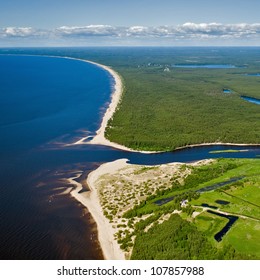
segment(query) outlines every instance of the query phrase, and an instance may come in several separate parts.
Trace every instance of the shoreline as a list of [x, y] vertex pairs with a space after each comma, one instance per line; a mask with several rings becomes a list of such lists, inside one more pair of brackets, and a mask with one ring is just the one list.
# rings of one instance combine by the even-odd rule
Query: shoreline
[[[97, 66], [109, 72], [114, 79], [115, 83], [113, 92], [111, 94], [111, 100], [109, 106], [106, 111], [102, 119], [100, 127], [96, 132], [96, 136], [85, 136], [71, 144], [66, 144], [63, 146], [86, 145], [102, 145], [107, 146], [121, 150], [130, 152], [152, 154], [157, 153], [172, 152], [183, 149], [196, 147], [207, 146], [221, 145], [226, 146], [255, 146], [259, 148], [260, 144], [252, 143], [230, 143], [216, 142], [210, 143], [192, 144], [175, 148], [174, 150], [169, 151], [165, 150], [155, 151], [151, 151], [135, 150], [118, 143], [112, 142], [105, 138], [105, 130], [108, 122], [113, 116], [113, 115], [117, 109], [122, 97], [123, 91], [123, 85], [122, 80], [119, 74], [114, 70], [110, 67], [96, 62], [85, 59], [71, 57], [67, 56], [45, 55], [37, 55], [19, 54], [19, 56], [40, 56], [56, 58], [60, 58], [80, 61], [89, 63]], [[84, 142], [89, 138], [93, 137], [93, 139], [87, 142]], [[18, 55], [16, 54], [3, 54], [6, 55]]]
[[105, 260], [125, 260], [125, 253], [121, 250], [119, 245], [115, 239], [114, 235], [116, 231], [109, 222], [107, 218], [104, 216], [99, 197], [97, 187], [95, 181], [103, 175], [112, 172], [114, 172], [126, 166], [127, 166], [127, 159], [120, 159], [115, 161], [102, 164], [94, 171], [90, 172], [86, 180], [90, 191], [81, 193], [79, 193], [83, 185], [74, 180], [79, 177], [78, 175], [68, 179], [69, 183], [76, 185], [76, 188], [69, 194], [87, 208], [97, 225], [98, 238], [103, 254]]
[[[153, 151], [135, 150], [118, 143], [112, 142], [105, 138], [105, 130], [107, 126], [108, 121], [113, 117], [113, 115], [118, 108], [118, 106], [121, 101], [122, 96], [123, 92], [123, 85], [122, 80], [119, 74], [114, 70], [110, 67], [102, 64], [87, 60], [75, 58], [77, 60], [78, 60], [90, 63], [102, 68], [107, 71], [111, 74], [115, 81], [114, 90], [111, 95], [111, 101], [102, 119], [100, 127], [96, 132], [96, 134], [93, 139], [87, 142], [83, 142], [92, 136], [81, 137], [81, 139], [69, 145], [81, 145], [85, 144], [102, 145], [112, 147], [120, 150], [139, 153], [143, 153], [150, 154], [166, 152], [172, 152], [178, 150], [189, 148], [205, 146], [223, 145], [224, 146], [260, 146], [260, 144], [256, 144], [248, 143], [250, 144], [238, 143], [228, 143], [218, 142], [208, 143], [194, 144], [178, 147], [171, 151], [163, 151], [165, 150], [157, 151]], [[75, 59], [70, 57], [64, 57], [70, 59]]]
[[[226, 146], [260, 146], [260, 144], [256, 144], [248, 143], [250, 144], [238, 143], [230, 143], [216, 142], [210, 143], [192, 144], [184, 146], [178, 147], [171, 151], [163, 151], [165, 150], [157, 151], [153, 151], [135, 150], [118, 143], [112, 142], [105, 138], [105, 130], [108, 122], [113, 116], [113, 115], [118, 108], [119, 103], [121, 102], [121, 98], [123, 93], [123, 84], [120, 75], [114, 70], [111, 67], [91, 61], [82, 59], [76, 59], [90, 63], [102, 68], [110, 73], [114, 79], [115, 83], [114, 90], [111, 96], [111, 102], [104, 115], [99, 129], [96, 132], [96, 134], [93, 139], [87, 142], [83, 142], [92, 136], [83, 137], [79, 140], [69, 145], [81, 145], [85, 144], [102, 145], [112, 147], [120, 150], [139, 153], [143, 153], [150, 154], [166, 152], [172, 152], [183, 149], [196, 147], [207, 146], [221, 145]], [[69, 59], [73, 59], [75, 58], [65, 57]]]
[[250, 143], [252, 144], [235, 143], [226, 143], [220, 142], [217, 142], [213, 143], [208, 143], [194, 144], [188, 145], [181, 147], [179, 147], [172, 151], [173, 152], [179, 150], [190, 148], [192, 148], [204, 146], [213, 146], [217, 145], [228, 146], [238, 146], [236, 147], [244, 146], [248, 147], [250, 146], [254, 146], [259, 147], [260, 145], [260, 144], [254, 144]]
[[[153, 153], [160, 153], [160, 151], [141, 151], [132, 149], [120, 144], [111, 141], [105, 138], [105, 130], [107, 126], [108, 121], [113, 117], [113, 115], [118, 108], [118, 106], [121, 101], [122, 96], [123, 92], [123, 83], [121, 78], [119, 74], [114, 70], [110, 67], [102, 64], [87, 60], [81, 59], [75, 59], [92, 64], [102, 68], [110, 73], [113, 78], [115, 83], [114, 85], [114, 89], [111, 95], [111, 100], [109, 105], [102, 119], [100, 127], [96, 132], [96, 134], [93, 139], [87, 142], [83, 142], [92, 136], [87, 136], [83, 137], [75, 142], [71, 144], [65, 146], [82, 145], [99, 145], [108, 146], [117, 149], [125, 151], [150, 154]], [[74, 59], [69, 57], [63, 57], [69, 59]]]
[[[119, 225], [124, 222], [121, 216], [123, 208], [125, 210], [126, 204], [128, 208], [133, 202], [131, 199], [127, 201], [122, 201], [123, 205], [117, 214], [113, 216], [113, 220], [109, 220], [104, 213], [107, 209], [107, 205], [104, 204], [104, 193], [108, 193], [108, 197], [105, 200], [110, 199], [108, 203], [111, 205], [116, 202], [109, 192], [116, 193], [115, 189], [110, 187], [110, 182], [106, 183], [108, 176], [118, 176], [114, 174], [121, 174], [121, 176], [126, 176], [133, 179], [137, 176], [141, 176], [143, 181], [143, 173], [136, 173], [133, 171], [142, 169], [143, 166], [151, 167], [148, 165], [142, 165], [140, 166], [127, 163], [129, 160], [124, 158], [104, 163], [96, 169], [89, 173], [86, 180], [89, 188], [88, 192], [79, 193], [82, 188], [82, 184], [74, 180], [81, 175], [77, 175], [67, 180], [72, 184], [76, 185], [76, 188], [70, 193], [74, 198], [87, 208], [97, 225], [98, 239], [105, 260], [128, 260], [130, 256], [130, 253], [121, 249], [116, 237], [118, 238]], [[164, 172], [179, 172], [179, 166], [186, 165], [183, 163], [175, 162], [165, 164], [152, 166], [154, 167], [158, 173], [158, 166], [161, 170], [161, 175], [165, 180]], [[199, 160], [189, 165], [193, 166], [210, 163], [212, 159], [207, 159], [203, 160]], [[121, 193], [125, 192], [125, 188], [121, 188]], [[132, 192], [138, 192], [139, 190], [132, 189]], [[148, 175], [147, 179], [149, 179], [151, 175]], [[130, 171], [131, 177], [129, 174]]]

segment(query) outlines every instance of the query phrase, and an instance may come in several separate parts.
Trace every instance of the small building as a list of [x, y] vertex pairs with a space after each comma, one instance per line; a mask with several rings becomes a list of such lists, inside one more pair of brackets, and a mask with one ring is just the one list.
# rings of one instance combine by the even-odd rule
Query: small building
[[182, 207], [186, 207], [188, 204], [188, 200], [183, 200], [180, 202], [181, 206]]

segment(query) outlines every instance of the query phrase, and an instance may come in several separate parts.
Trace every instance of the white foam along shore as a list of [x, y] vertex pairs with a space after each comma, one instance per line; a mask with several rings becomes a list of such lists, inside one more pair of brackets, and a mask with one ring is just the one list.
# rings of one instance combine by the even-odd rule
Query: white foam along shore
[[109, 222], [109, 220], [104, 216], [103, 211], [101, 206], [97, 187], [95, 183], [98, 178], [103, 175], [109, 173], [113, 173], [127, 165], [127, 159], [120, 159], [115, 161], [103, 164], [95, 170], [91, 172], [88, 176], [87, 181], [90, 191], [81, 193], [79, 193], [82, 188], [82, 185], [74, 180], [79, 177], [79, 175], [68, 179], [71, 184], [75, 184], [77, 186], [76, 189], [71, 192], [71, 195], [88, 209], [97, 224], [98, 238], [105, 259], [110, 260], [125, 260], [125, 253], [121, 250], [119, 245], [115, 239], [114, 235], [116, 231]]

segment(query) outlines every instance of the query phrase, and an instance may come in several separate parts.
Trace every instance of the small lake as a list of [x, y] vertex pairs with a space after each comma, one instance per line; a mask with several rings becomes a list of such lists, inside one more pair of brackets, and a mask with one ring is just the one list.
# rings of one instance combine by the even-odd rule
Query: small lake
[[218, 207], [210, 205], [206, 203], [202, 203], [201, 206], [214, 209], [218, 209]]
[[260, 105], [260, 99], [250, 97], [246, 96], [241, 96], [241, 98], [251, 103], [253, 103], [259, 105]]
[[229, 184], [232, 183], [242, 180], [244, 177], [242, 176], [240, 177], [235, 177], [223, 182], [217, 183], [206, 187], [200, 188], [202, 189], [197, 190], [197, 192], [202, 193], [209, 191], [212, 191], [219, 188]]
[[171, 66], [175, 68], [188, 68], [197, 69], [195, 68], [201, 69], [199, 68], [206, 69], [229, 69], [238, 68], [237, 66], [229, 64], [175, 64]]
[[245, 74], [245, 76], [260, 77], [260, 73], [247, 73], [249, 74]]
[[229, 201], [221, 200], [216, 200], [215, 202], [221, 205], [227, 205], [231, 203]]
[[232, 90], [228, 89], [223, 89], [223, 93], [229, 94], [232, 93]]

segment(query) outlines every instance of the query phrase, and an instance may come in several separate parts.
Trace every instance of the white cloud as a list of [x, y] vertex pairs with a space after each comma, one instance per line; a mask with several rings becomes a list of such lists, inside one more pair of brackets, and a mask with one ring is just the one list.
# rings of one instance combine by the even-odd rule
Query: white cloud
[[1, 34], [3, 35], [1, 36], [12, 37], [22, 37], [31, 36], [34, 32], [34, 30], [30, 27], [6, 27], [8, 28], [3, 28]]
[[117, 28], [113, 27], [109, 25], [89, 25], [87, 26], [80, 26], [82, 27], [74, 26], [72, 27], [64, 26], [57, 28], [55, 31], [56, 34], [62, 36], [115, 36], [113, 35], [117, 36], [118, 34]]
[[247, 24], [243, 23], [239, 24], [231, 24], [209, 23], [202, 23], [198, 24], [194, 23], [186, 23], [182, 25], [177, 27], [179, 33], [181, 33], [187, 36], [197, 36], [198, 38], [203, 35], [208, 35], [209, 38], [213, 38], [217, 37], [222, 38], [222, 37], [227, 38], [241, 38], [251, 36], [260, 35], [260, 25], [259, 23], [251, 24]]
[[[35, 38], [45, 40], [62, 40], [65, 42], [71, 38], [76, 41], [77, 37], [81, 41], [97, 38], [99, 38], [99, 43], [102, 38], [118, 42], [118, 40], [130, 42], [128, 40], [145, 40], [147, 39], [156, 41], [158, 38], [170, 41], [172, 42], [180, 40], [184, 42], [191, 40], [194, 42], [201, 40], [207, 41], [220, 40], [226, 41], [231, 40], [243, 41], [252, 39], [260, 45], [260, 23], [249, 24], [245, 23], [233, 24], [209, 23], [196, 23], [188, 22], [181, 25], [173, 26], [165, 26], [151, 27], [141, 26], [119, 27], [108, 25], [67, 26], [62, 26], [52, 30], [44, 30], [34, 29], [30, 27], [8, 27], [0, 29], [0, 39], [17, 38], [28, 38], [32, 39]], [[159, 45], [161, 41], [158, 40]]]

